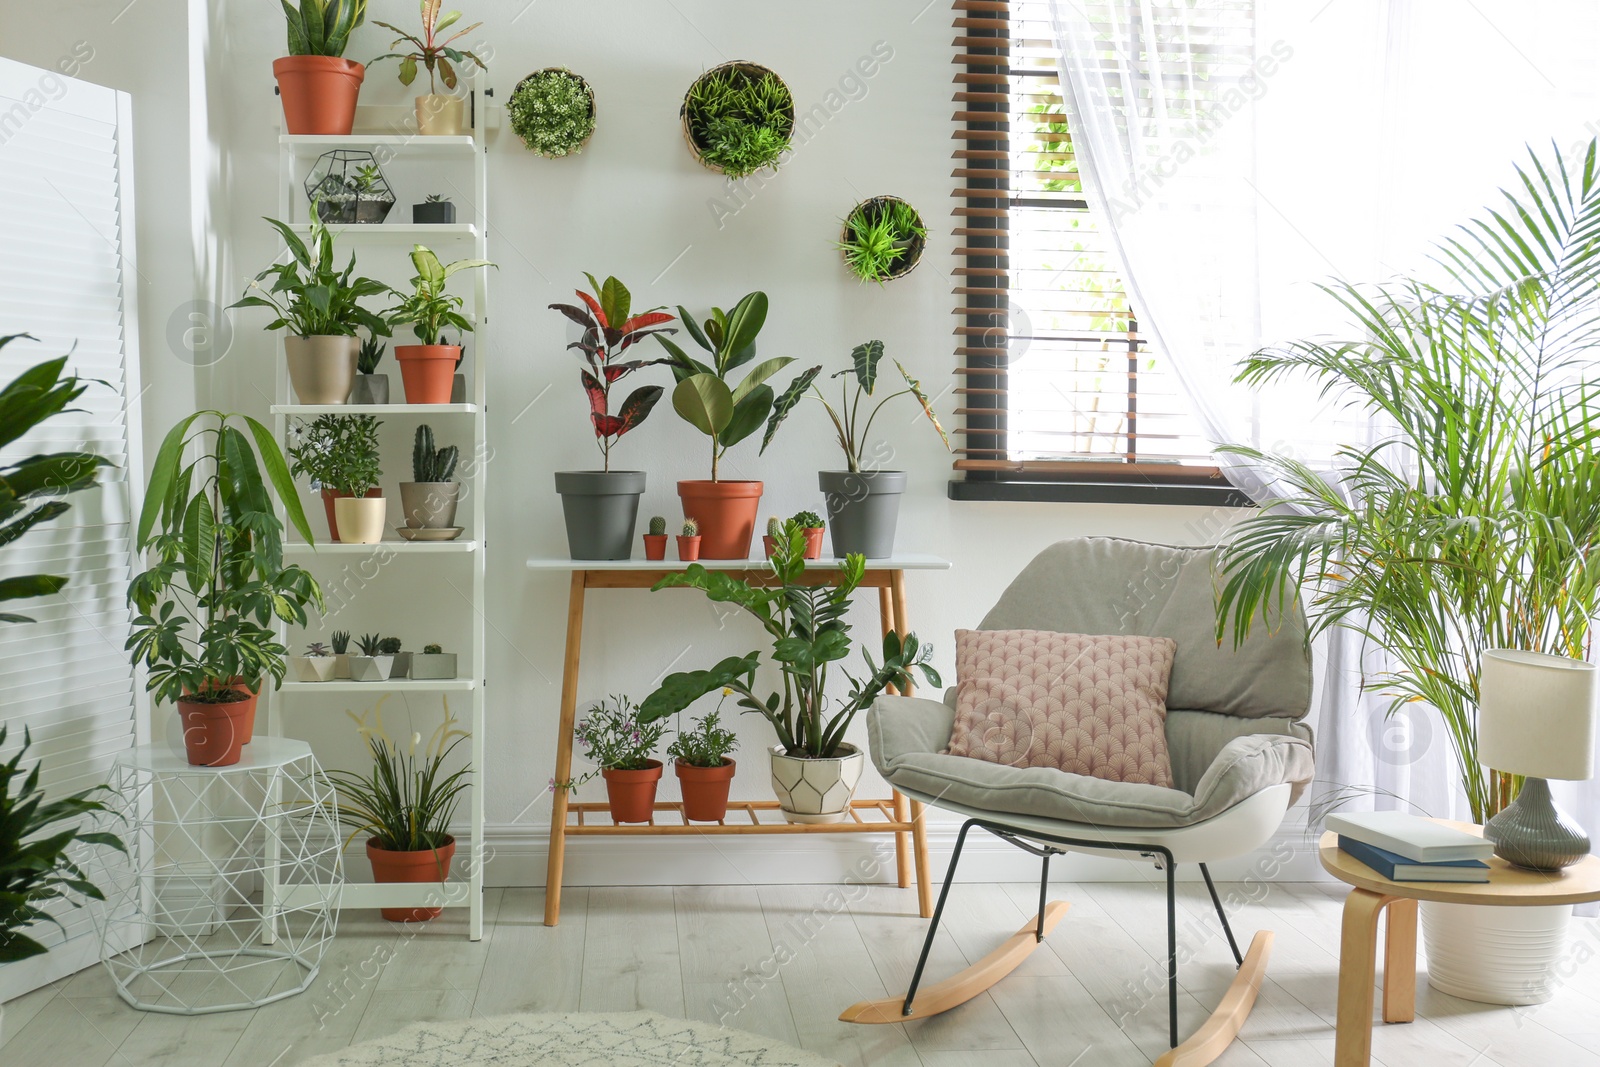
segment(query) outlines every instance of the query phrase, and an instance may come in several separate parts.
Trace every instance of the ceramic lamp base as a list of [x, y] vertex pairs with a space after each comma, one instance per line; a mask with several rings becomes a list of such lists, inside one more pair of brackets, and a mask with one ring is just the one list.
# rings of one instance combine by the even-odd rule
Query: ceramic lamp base
[[1555, 871], [1571, 865], [1590, 853], [1591, 841], [1581, 826], [1554, 805], [1547, 780], [1529, 776], [1516, 799], [1485, 825], [1483, 837], [1495, 843], [1495, 854], [1516, 866], [1539, 871]]

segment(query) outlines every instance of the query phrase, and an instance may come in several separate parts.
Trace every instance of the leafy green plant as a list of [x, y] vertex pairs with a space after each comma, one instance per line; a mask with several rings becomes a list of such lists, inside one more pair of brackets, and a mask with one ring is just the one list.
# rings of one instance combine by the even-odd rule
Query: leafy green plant
[[382, 344], [374, 337], [363, 338], [358, 351], [358, 373], [369, 375], [376, 373], [379, 364], [388, 347]]
[[790, 522], [803, 529], [820, 529], [825, 528], [825, 522], [819, 514], [813, 511], [803, 510], [791, 517]]
[[454, 91], [458, 83], [457, 66], [469, 61], [480, 70], [486, 70], [486, 64], [471, 51], [453, 47], [454, 43], [483, 24], [474, 23], [445, 38], [439, 37], [462, 17], [459, 11], [441, 12], [442, 0], [421, 0], [420, 7], [422, 29], [420, 37], [385, 22], [374, 20], [375, 24], [399, 35], [389, 47], [393, 50], [408, 42], [414, 51], [390, 52], [375, 58], [373, 63], [392, 58], [399, 60], [399, 81], [409, 87], [416, 78], [419, 62], [426, 70], [430, 80], [430, 95], [437, 95], [436, 72], [447, 88]]
[[729, 754], [738, 748], [737, 736], [720, 725], [720, 706], [694, 722], [694, 727], [688, 731], [679, 730], [667, 751], [677, 762], [696, 767], [721, 767]]
[[680, 535], [686, 537], [694, 537], [700, 535], [700, 528], [697, 520], [692, 518], [685, 518], [680, 528]]
[[[76, 845], [100, 845], [126, 853], [124, 843], [113, 833], [81, 830], [83, 820], [107, 812], [105, 804], [93, 798], [108, 789], [101, 785], [51, 801], [39, 786], [40, 765], [36, 763], [24, 774], [21, 765], [31, 745], [31, 733], [25, 729], [23, 745], [6, 763], [0, 763], [0, 965], [44, 954], [47, 948], [22, 930], [46, 921], [65, 931], [59, 922], [44, 909], [52, 901], [65, 900], [81, 908], [80, 898], [104, 902], [104, 894], [68, 854]], [[0, 749], [5, 746], [8, 728], [0, 724]]]
[[449, 202], [444, 194], [427, 194], [425, 197], [425, 203], [444, 203]]
[[737, 180], [765, 167], [777, 168], [790, 143], [794, 127], [794, 101], [786, 85], [771, 72], [734, 65], [708, 71], [691, 86], [682, 108], [689, 136], [705, 162]]
[[[136, 549], [154, 554], [155, 563], [130, 582], [128, 598], [138, 611], [126, 646], [135, 662], [148, 668], [147, 688], [159, 702], [229, 703], [244, 697], [229, 686], [236, 675], [255, 693], [268, 675], [280, 683], [285, 675], [287, 649], [274, 637], [273, 620], [306, 626], [306, 605], [324, 606], [321, 590], [309, 571], [282, 561], [282, 524], [275, 514], [268, 484], [282, 501], [289, 520], [309, 544], [314, 540], [283, 456], [268, 428], [246, 416], [203, 410], [178, 421], [158, 449], [137, 528]], [[191, 462], [184, 457], [197, 444], [201, 453]], [[250, 437], [233, 423], [242, 421]]]
[[883, 284], [913, 266], [918, 244], [925, 240], [927, 231], [919, 213], [906, 201], [890, 198], [877, 198], [858, 205], [845, 221], [843, 239], [836, 245], [843, 253], [848, 269], [862, 281]]
[[421, 483], [449, 482], [454, 472], [458, 461], [459, 450], [457, 446], [451, 445], [441, 449], [435, 449], [433, 432], [430, 425], [421, 424], [415, 433], [413, 455], [413, 481]]
[[491, 261], [461, 259], [444, 266], [433, 251], [417, 243], [410, 256], [417, 273], [411, 280], [412, 292], [408, 294], [395, 290], [387, 290], [400, 300], [385, 313], [390, 326], [411, 325], [414, 334], [422, 345], [444, 345], [444, 329], [452, 328], [463, 334], [472, 332], [472, 324], [458, 311], [465, 304], [462, 298], [446, 292], [447, 279], [464, 270], [495, 266]]
[[585, 757], [602, 769], [633, 770], [645, 768], [665, 732], [665, 723], [644, 721], [628, 697], [613, 696], [593, 705], [574, 728], [574, 738], [585, 746]]
[[369, 658], [379, 655], [382, 638], [380, 634], [374, 633], [360, 636], [356, 641], [358, 649], [361, 655]]
[[1474, 821], [1483, 823], [1511, 800], [1519, 781], [1478, 763], [1476, 723], [1480, 661], [1485, 649], [1508, 647], [1583, 659], [1600, 603], [1600, 401], [1592, 360], [1600, 331], [1600, 175], [1593, 141], [1577, 170], [1556, 151], [1544, 159], [1534, 154], [1502, 206], [1462, 226], [1458, 236], [1441, 242], [1436, 258], [1449, 277], [1448, 290], [1412, 278], [1374, 287], [1335, 282], [1323, 288], [1350, 315], [1355, 339], [1303, 341], [1255, 353], [1244, 361], [1238, 379], [1262, 388], [1300, 375], [1392, 429], [1382, 441], [1339, 448], [1335, 474], [1322, 474], [1296, 458], [1232, 444], [1222, 450], [1245, 457], [1283, 486], [1280, 497], [1236, 526], [1222, 554], [1217, 633], [1242, 641], [1259, 615], [1271, 627], [1300, 589], [1315, 633], [1339, 625], [1354, 629], [1393, 656], [1398, 668], [1366, 683], [1392, 697], [1388, 713], [1415, 701], [1436, 707], [1446, 725]]
[[[58, 497], [94, 486], [99, 468], [111, 465], [105, 458], [89, 452], [62, 452], [31, 455], [11, 463], [0, 464], [0, 547], [16, 541], [30, 529], [70, 511], [70, 505]], [[63, 356], [34, 366], [0, 389], [0, 448], [7, 447], [49, 419], [65, 411], [87, 389], [87, 382], [63, 373], [67, 358]], [[66, 586], [68, 576], [37, 574], [0, 578], [0, 603], [52, 594]], [[0, 623], [33, 622], [29, 616], [0, 611]], [[35, 340], [28, 334], [0, 336], [0, 350], [18, 339]]]
[[444, 697], [445, 716], [418, 757], [421, 734], [414, 734], [404, 748], [387, 734], [381, 717], [385, 695], [372, 710], [374, 721], [369, 725], [366, 712], [359, 716], [347, 711], [373, 756], [372, 768], [364, 774], [337, 769], [326, 772], [339, 794], [338, 817], [343, 826], [355, 825], [345, 840], [345, 848], [359, 836], [370, 836], [382, 850], [416, 852], [438, 849], [448, 842], [450, 824], [463, 792], [470, 785], [468, 767], [446, 773], [442, 766], [469, 733], [459, 728]]
[[666, 518], [658, 515], [650, 518], [648, 522], [648, 533], [652, 536], [665, 536], [667, 523]]
[[[300, 337], [333, 335], [354, 336], [359, 327], [376, 336], [389, 336], [391, 330], [381, 317], [361, 307], [360, 300], [390, 291], [382, 282], [354, 275], [356, 261], [354, 253], [343, 271], [334, 270], [334, 237], [314, 211], [310, 220], [308, 241], [303, 241], [288, 225], [275, 219], [265, 218], [281, 235], [292, 256], [288, 262], [273, 264], [254, 277], [242, 298], [229, 308], [260, 307], [272, 309], [278, 315], [266, 328], [273, 331], [285, 327]], [[269, 277], [273, 279], [269, 288], [261, 284]]]
[[593, 94], [584, 80], [567, 69], [553, 68], [532, 73], [517, 85], [506, 105], [506, 112], [512, 129], [528, 149], [548, 158], [556, 158], [579, 152], [596, 127]]
[[280, 0], [287, 21], [288, 53], [294, 56], [308, 55], [342, 57], [348, 44], [350, 34], [363, 23], [368, 0], [300, 0], [298, 8], [288, 0]]
[[313, 490], [327, 489], [354, 496], [363, 496], [378, 483], [381, 473], [377, 428], [383, 424], [372, 415], [322, 415], [307, 423], [298, 419], [291, 425], [288, 453], [291, 476], [307, 478]]
[[812, 586], [805, 581], [805, 538], [802, 528], [791, 523], [786, 525], [770, 560], [775, 584], [758, 586], [724, 572], [708, 571], [698, 563], [660, 579], [652, 590], [680, 587], [700, 589], [712, 602], [734, 604], [756, 619], [772, 640], [770, 655], [781, 671], [782, 689], [761, 698], [754, 688], [761, 653], [728, 657], [707, 670], [672, 673], [640, 705], [640, 719], [648, 723], [679, 713], [701, 697], [719, 689], [731, 689], [742, 709], [762, 715], [773, 727], [786, 754], [807, 759], [834, 756], [852, 719], [891, 684], [903, 691], [913, 682], [912, 671], [920, 671], [929, 685], [938, 686], [942, 680], [931, 664], [932, 645], [922, 645], [914, 632], [902, 639], [893, 629], [883, 636], [881, 666], [863, 649], [869, 673], [861, 680], [843, 671], [852, 688], [831, 713], [827, 693], [829, 665], [849, 656], [853, 645], [845, 619], [854, 593], [865, 573], [865, 557], [854, 553], [839, 563], [836, 583]]
[[343, 655], [347, 654], [351, 636], [349, 632], [340, 630], [332, 633], [330, 637], [330, 641], [333, 651], [337, 655]]
[[[751, 366], [737, 386], [728, 383], [729, 374], [756, 358], [756, 338], [765, 322], [768, 309], [767, 294], [758, 291], [745, 295], [729, 313], [715, 307], [703, 325], [697, 324], [685, 307], [677, 308], [690, 337], [711, 357], [708, 363], [695, 358], [664, 335], [656, 338], [671, 355], [670, 366], [677, 382], [672, 400], [679, 415], [711, 440], [711, 481], [718, 481], [719, 461], [726, 450], [752, 434], [771, 416], [777, 416], [767, 427], [767, 441], [775, 433], [782, 404], [767, 380], [795, 360], [791, 357], [775, 357]], [[783, 398], [801, 396], [820, 372], [820, 365], [803, 372], [786, 388]]]

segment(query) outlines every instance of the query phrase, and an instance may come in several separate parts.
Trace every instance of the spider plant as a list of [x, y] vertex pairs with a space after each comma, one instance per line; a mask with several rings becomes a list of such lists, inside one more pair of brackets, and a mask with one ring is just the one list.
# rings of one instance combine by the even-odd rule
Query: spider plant
[[1331, 475], [1293, 458], [1232, 444], [1222, 450], [1245, 458], [1283, 486], [1280, 498], [1240, 525], [1222, 554], [1217, 626], [1241, 642], [1258, 614], [1271, 623], [1299, 587], [1315, 632], [1345, 625], [1387, 650], [1397, 666], [1366, 683], [1392, 697], [1388, 714], [1410, 702], [1426, 702], [1442, 715], [1475, 821], [1486, 821], [1512, 800], [1521, 780], [1479, 765], [1476, 732], [1479, 665], [1485, 649], [1504, 647], [1582, 658], [1588, 649], [1600, 591], [1600, 401], [1590, 362], [1600, 335], [1600, 175], [1593, 141], [1581, 163], [1532, 153], [1504, 201], [1439, 244], [1435, 259], [1447, 280], [1438, 286], [1413, 278], [1373, 287], [1337, 282], [1323, 288], [1350, 316], [1356, 340], [1299, 342], [1257, 352], [1244, 361], [1238, 380], [1263, 388], [1294, 376], [1308, 377], [1391, 430], [1377, 445], [1341, 447]]
[[445, 717], [418, 756], [421, 734], [414, 732], [403, 746], [388, 735], [381, 716], [385, 695], [372, 710], [373, 723], [368, 722], [368, 713], [347, 712], [373, 755], [372, 769], [363, 774], [338, 769], [326, 772], [339, 793], [338, 817], [345, 827], [354, 826], [345, 841], [346, 849], [357, 836], [368, 835], [384, 850], [406, 852], [429, 851], [443, 847], [449, 837], [450, 823], [463, 791], [469, 787], [468, 767], [444, 774], [443, 765], [457, 746], [471, 735], [460, 729], [444, 697]]
[[777, 170], [794, 130], [794, 101], [788, 88], [774, 73], [740, 66], [727, 66], [706, 73], [691, 86], [684, 103], [684, 118], [691, 138], [706, 163], [723, 171], [730, 178], [743, 178], [766, 166]]
[[910, 204], [898, 199], [880, 198], [860, 204], [845, 221], [843, 239], [836, 245], [843, 253], [848, 269], [862, 281], [882, 284], [909, 269], [917, 242], [926, 239], [926, 229], [918, 212]]

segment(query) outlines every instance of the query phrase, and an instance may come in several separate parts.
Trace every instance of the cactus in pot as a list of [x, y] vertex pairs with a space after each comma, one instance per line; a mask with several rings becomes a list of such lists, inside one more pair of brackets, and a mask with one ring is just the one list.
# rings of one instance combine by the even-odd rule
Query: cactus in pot
[[677, 540], [680, 561], [698, 561], [701, 542], [700, 528], [697, 520], [689, 516], [683, 521]]
[[785, 536], [785, 525], [783, 520], [775, 516], [770, 516], [767, 521], [766, 533], [762, 539], [766, 557], [771, 558], [777, 545]]
[[436, 449], [432, 427], [424, 423], [416, 429], [413, 452], [413, 481], [401, 483], [402, 509], [407, 527], [413, 529], [454, 529], [460, 485], [452, 479], [459, 457], [459, 447], [452, 445]]
[[457, 677], [457, 653], [446, 653], [438, 643], [425, 644], [422, 652], [411, 656], [410, 660], [411, 678], [416, 679], [453, 679]]
[[648, 522], [648, 531], [644, 536], [646, 559], [651, 560], [664, 560], [667, 540], [666, 529], [666, 520], [664, 516], [657, 515], [650, 518]]
[[402, 640], [397, 637], [383, 637], [379, 643], [379, 654], [392, 657], [392, 663], [390, 673], [390, 679], [404, 678], [409, 676], [411, 653], [402, 651]]

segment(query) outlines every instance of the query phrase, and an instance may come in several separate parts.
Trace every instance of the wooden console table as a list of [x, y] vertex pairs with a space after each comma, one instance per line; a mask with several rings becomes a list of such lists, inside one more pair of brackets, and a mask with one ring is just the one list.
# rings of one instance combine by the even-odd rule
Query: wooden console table
[[[925, 918], [932, 914], [923, 805], [895, 791], [888, 800], [854, 800], [848, 820], [831, 824], [792, 824], [782, 820], [776, 801], [731, 802], [727, 818], [717, 823], [688, 823], [678, 802], [656, 803], [656, 812], [670, 814], [671, 821], [620, 825], [590, 819], [607, 811], [604, 803], [569, 803], [567, 789], [554, 791], [547, 873], [545, 926], [558, 924], [566, 842], [568, 836], [868, 833], [893, 833], [896, 843], [898, 886], [910, 887], [914, 863], [920, 913]], [[686, 569], [689, 564], [674, 560], [585, 561], [562, 558], [531, 558], [526, 564], [531, 570], [571, 572], [555, 780], [570, 780], [586, 590], [592, 589], [649, 589], [666, 574]], [[907, 570], [947, 570], [951, 562], [934, 556], [909, 554], [868, 561], [861, 587], [878, 589], [882, 631], [909, 632], [904, 583]], [[708, 569], [743, 572], [752, 584], [771, 577], [766, 559], [701, 561]], [[806, 579], [819, 585], [835, 580], [838, 560], [827, 557], [807, 562]]]

